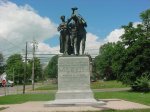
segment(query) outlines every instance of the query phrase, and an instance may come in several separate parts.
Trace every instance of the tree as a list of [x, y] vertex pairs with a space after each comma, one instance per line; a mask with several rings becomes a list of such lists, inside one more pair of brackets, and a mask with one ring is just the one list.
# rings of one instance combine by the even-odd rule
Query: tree
[[[123, 82], [123, 83], [131, 85], [134, 90], [140, 91], [149, 90], [150, 88], [148, 88], [146, 89], [146, 87], [150, 87], [148, 84], [149, 84], [150, 78], [150, 39], [150, 9], [141, 13], [141, 17], [143, 24], [140, 24], [136, 26], [138, 27], [134, 27], [132, 22], [131, 22], [127, 25], [121, 27], [124, 28], [125, 32], [121, 37], [122, 41], [122, 45], [127, 49], [125, 49], [124, 58], [122, 58], [123, 62], [122, 64], [121, 62], [121, 69], [119, 70], [119, 74], [117, 78]], [[148, 77], [148, 80], [144, 80], [147, 79]], [[145, 88], [145, 89], [141, 89], [144, 88]], [[146, 81], [148, 82], [145, 82]]]
[[95, 59], [96, 71], [103, 77], [113, 76], [124, 83], [129, 85], [135, 90], [141, 91], [150, 90], [150, 42], [150, 9], [147, 10], [142, 12], [140, 16], [143, 24], [140, 24], [135, 27], [131, 21], [128, 25], [121, 26], [124, 30], [124, 34], [119, 38], [121, 38], [121, 42], [117, 42], [116, 44], [112, 43], [108, 43], [103, 45], [100, 49], [100, 53]]
[[100, 74], [101, 78], [105, 78], [107, 80], [115, 79], [115, 77], [112, 71], [112, 66], [111, 68], [112, 64], [112, 58], [114, 54], [114, 49], [113, 51], [115, 44], [116, 43], [107, 43], [100, 47], [100, 55], [96, 57], [94, 63], [96, 64], [94, 64], [96, 67], [96, 71], [97, 71], [96, 73]]
[[5, 66], [3, 62], [4, 60], [2, 53], [0, 53], [0, 74], [2, 74], [4, 72]]
[[[132, 84], [136, 79], [140, 77], [146, 72], [150, 72], [150, 40], [146, 37], [148, 36], [145, 29], [143, 28], [146, 27], [142, 25], [138, 25], [137, 28], [133, 27], [133, 24], [131, 23], [129, 23], [129, 25], [123, 27], [125, 31], [125, 32], [121, 37], [123, 41], [123, 43], [126, 48], [126, 52], [124, 60], [125, 63], [123, 64], [121, 73], [122, 75], [122, 79], [121, 79], [124, 83], [128, 84]], [[127, 75], [124, 75], [125, 74]]]
[[141, 18], [145, 27], [146, 31], [150, 33], [150, 9], [147, 10], [142, 12], [140, 15]]
[[122, 70], [122, 66], [124, 65], [125, 52], [125, 48], [122, 43], [123, 42], [118, 41], [114, 46], [113, 51], [114, 52], [112, 58], [112, 65], [111, 65], [113, 73], [116, 79], [119, 79], [120, 77], [120, 71]]
[[6, 71], [8, 75], [9, 80], [10, 79], [13, 79], [14, 78], [16, 83], [16, 81], [19, 81], [19, 83], [22, 83], [24, 70], [23, 62], [22, 57], [20, 54], [15, 54], [11, 55], [9, 58], [8, 56], [6, 67]]
[[0, 74], [2, 74], [5, 70], [4, 60], [3, 55], [4, 54], [0, 53]]
[[44, 71], [45, 74], [50, 78], [57, 78], [57, 75], [58, 71], [57, 73], [58, 66], [57, 68], [58, 60], [58, 55], [52, 57]]
[[3, 56], [1, 52], [0, 54], [0, 66], [4, 65], [3, 64]]

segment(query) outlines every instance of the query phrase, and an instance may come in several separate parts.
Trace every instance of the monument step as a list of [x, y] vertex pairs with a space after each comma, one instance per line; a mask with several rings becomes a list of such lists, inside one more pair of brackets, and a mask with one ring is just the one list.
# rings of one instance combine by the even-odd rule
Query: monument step
[[56, 106], [60, 107], [63, 106], [61, 107], [68, 106], [101, 106], [107, 104], [105, 102], [94, 100], [96, 99], [58, 99], [56, 100], [47, 102], [47, 103], [43, 105], [46, 107], [52, 107]]

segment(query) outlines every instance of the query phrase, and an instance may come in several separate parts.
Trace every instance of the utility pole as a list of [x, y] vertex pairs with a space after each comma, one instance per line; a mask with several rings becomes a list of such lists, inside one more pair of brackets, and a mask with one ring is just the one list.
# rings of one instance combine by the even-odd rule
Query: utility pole
[[33, 45], [33, 55], [32, 68], [32, 90], [34, 90], [34, 82], [35, 70], [35, 45], [37, 45], [37, 43], [34, 39], [32, 43]]
[[15, 68], [13, 68], [13, 79], [13, 83], [15, 83], [15, 76], [14, 75], [15, 75], [14, 71], [15, 73]]
[[27, 43], [26, 41], [26, 46], [25, 55], [25, 59], [24, 72], [24, 77], [23, 90], [23, 94], [25, 94], [25, 86], [26, 80], [27, 68]]
[[44, 69], [42, 64], [41, 63], [42, 69], [42, 84], [44, 84]]

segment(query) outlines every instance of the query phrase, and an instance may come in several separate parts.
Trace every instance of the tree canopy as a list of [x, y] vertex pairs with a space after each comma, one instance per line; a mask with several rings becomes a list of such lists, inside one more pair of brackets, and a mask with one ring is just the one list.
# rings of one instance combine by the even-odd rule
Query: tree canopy
[[[19, 54], [15, 54], [11, 55], [10, 57], [8, 57], [6, 66], [6, 70], [8, 77], [8, 79], [13, 80], [13, 78], [15, 82], [23, 83], [23, 77], [25, 64], [23, 60], [21, 55]], [[35, 65], [34, 69], [35, 73], [34, 71], [35, 77], [34, 76], [35, 81], [43, 80], [42, 79], [42, 67], [39, 59], [37, 58], [35, 58], [34, 61], [34, 65]], [[33, 60], [31, 59], [29, 60], [28, 61], [27, 66], [26, 81], [26, 82], [30, 82], [32, 75], [32, 64]]]
[[9, 58], [8, 56], [7, 62], [6, 71], [8, 75], [9, 80], [10, 79], [14, 79], [13, 78], [15, 79], [16, 82], [16, 80], [20, 82], [18, 83], [22, 83], [24, 70], [23, 61], [22, 56], [19, 54], [15, 54], [11, 55]]
[[100, 47], [100, 53], [95, 59], [96, 69], [97, 73], [102, 76], [102, 78], [106, 77], [107, 79], [111, 79], [116, 78], [116, 79], [121, 81], [125, 84], [128, 84], [132, 86], [138, 83], [143, 83], [144, 86], [144, 83], [142, 82], [147, 81], [144, 79], [148, 78], [147, 82], [148, 81], [150, 80], [150, 9], [144, 11], [140, 14], [141, 20], [142, 18], [142, 23], [136, 26], [131, 22], [130, 21], [128, 25], [123, 25], [122, 27], [124, 30], [124, 34], [120, 37], [121, 39], [122, 40], [116, 43], [107, 43]]
[[5, 68], [3, 55], [4, 54], [0, 53], [0, 73], [1, 75], [4, 71], [4, 67]]
[[58, 60], [58, 55], [52, 57], [44, 71], [45, 75], [50, 78], [57, 78], [57, 72], [58, 66], [57, 68]]

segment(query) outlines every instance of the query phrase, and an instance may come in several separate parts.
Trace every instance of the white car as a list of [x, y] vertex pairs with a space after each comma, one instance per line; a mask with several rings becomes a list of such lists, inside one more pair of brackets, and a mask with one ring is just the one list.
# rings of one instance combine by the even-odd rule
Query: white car
[[14, 82], [9, 80], [8, 80], [6, 84], [7, 87], [13, 87], [14, 86]]

